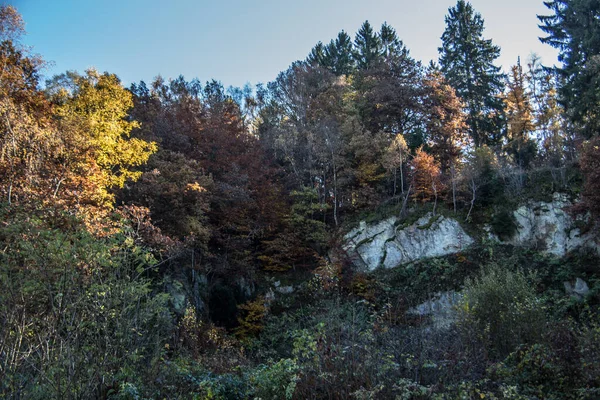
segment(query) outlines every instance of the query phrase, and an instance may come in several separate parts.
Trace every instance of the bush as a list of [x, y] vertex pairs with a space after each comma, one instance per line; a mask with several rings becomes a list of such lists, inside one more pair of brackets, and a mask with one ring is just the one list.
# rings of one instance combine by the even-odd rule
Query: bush
[[255, 389], [255, 398], [267, 400], [277, 400], [281, 399], [292, 400], [298, 379], [299, 367], [294, 359], [282, 359], [271, 365], [261, 365], [253, 372], [250, 379]]
[[492, 216], [491, 226], [493, 233], [497, 235], [501, 240], [505, 241], [511, 239], [517, 231], [517, 226], [515, 218], [512, 212], [506, 209], [501, 209]]
[[137, 245], [125, 227], [113, 235], [102, 238], [95, 237], [73, 223], [73, 229], [69, 231], [54, 229], [32, 215], [25, 219], [14, 213], [7, 217], [9, 224], [0, 224], [0, 247], [11, 250], [0, 255], [0, 397], [17, 398], [103, 398], [122, 387], [133, 393], [138, 385], [151, 377], [162, 355], [171, 327], [171, 317], [167, 309], [168, 295], [154, 292], [150, 280], [140, 277], [141, 273], [152, 265], [153, 258], [145, 249]]
[[490, 265], [485, 267], [479, 277], [467, 280], [465, 284], [464, 296], [460, 306], [461, 316], [461, 326], [468, 330], [474, 330], [484, 340], [492, 356], [503, 358], [515, 349], [519, 344], [534, 343], [539, 339], [545, 324], [545, 317], [542, 305], [527, 277], [520, 271], [512, 272], [497, 265]]

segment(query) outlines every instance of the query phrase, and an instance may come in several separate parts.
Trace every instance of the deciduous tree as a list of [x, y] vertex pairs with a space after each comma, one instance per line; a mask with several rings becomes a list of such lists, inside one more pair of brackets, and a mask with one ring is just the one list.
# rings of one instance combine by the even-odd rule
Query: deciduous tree
[[536, 154], [536, 144], [530, 136], [535, 129], [534, 118], [530, 98], [530, 94], [526, 86], [524, 73], [519, 59], [518, 63], [511, 68], [511, 74], [507, 82], [507, 92], [505, 98], [505, 111], [507, 119], [507, 135], [508, 143], [506, 148], [513, 158], [516, 164], [521, 167], [527, 168]]

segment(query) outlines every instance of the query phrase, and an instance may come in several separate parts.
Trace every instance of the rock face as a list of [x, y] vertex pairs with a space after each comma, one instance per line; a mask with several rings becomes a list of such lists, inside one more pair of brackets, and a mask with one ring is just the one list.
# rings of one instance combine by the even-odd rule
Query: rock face
[[408, 314], [423, 317], [431, 317], [433, 326], [439, 328], [444, 328], [450, 326], [455, 322], [457, 314], [455, 309], [463, 297], [462, 293], [452, 292], [443, 292], [435, 294], [431, 299], [407, 311]]
[[408, 227], [398, 226], [396, 217], [391, 217], [371, 226], [362, 221], [359, 226], [345, 235], [343, 248], [353, 261], [355, 265], [364, 267], [370, 271], [378, 267], [391, 268], [401, 264], [425, 258], [442, 256], [459, 252], [473, 243], [473, 239], [465, 232], [457, 221], [441, 216], [434, 217], [430, 212]]
[[555, 193], [552, 202], [532, 202], [521, 207], [514, 212], [514, 216], [517, 223], [517, 233], [508, 243], [521, 246], [533, 246], [542, 251], [558, 256], [562, 256], [571, 251], [581, 247], [589, 247], [599, 251], [600, 247], [595, 241], [592, 233], [582, 235], [579, 229], [575, 227], [573, 219], [564, 209], [572, 205], [565, 194]]
[[582, 299], [589, 294], [590, 290], [586, 282], [580, 278], [577, 278], [574, 285], [569, 282], [564, 282], [565, 291], [569, 295], [574, 297], [578, 299]]
[[[391, 268], [409, 262], [425, 258], [442, 256], [459, 252], [473, 243], [473, 239], [465, 232], [457, 221], [443, 216], [433, 217], [430, 212], [410, 226], [399, 226], [399, 219], [393, 216], [374, 224], [364, 222], [344, 236], [343, 249], [351, 259], [355, 266], [373, 270], [378, 267]], [[579, 248], [589, 248], [600, 254], [600, 243], [592, 232], [582, 234], [571, 216], [565, 209], [572, 205], [565, 194], [555, 193], [552, 202], [530, 202], [520, 207], [513, 213], [518, 230], [513, 237], [505, 243], [520, 246], [534, 247], [541, 251], [561, 257], [569, 252]], [[499, 240], [491, 231], [489, 226], [484, 226], [483, 230], [489, 239]]]

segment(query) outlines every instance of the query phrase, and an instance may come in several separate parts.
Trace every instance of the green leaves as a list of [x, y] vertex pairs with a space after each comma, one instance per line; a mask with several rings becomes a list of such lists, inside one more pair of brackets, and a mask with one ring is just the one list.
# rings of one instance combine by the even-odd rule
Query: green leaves
[[577, 126], [579, 131], [584, 137], [589, 138], [600, 130], [600, 6], [596, 0], [554, 0], [543, 2], [553, 14], [537, 16], [541, 23], [539, 26], [548, 36], [539, 39], [543, 42], [558, 49], [560, 54], [558, 60], [563, 66], [554, 68], [561, 79], [560, 93], [562, 101], [570, 118]]
[[491, 145], [499, 143], [503, 134], [503, 104], [499, 95], [503, 90], [503, 76], [500, 71], [500, 67], [495, 66], [494, 61], [500, 56], [500, 48], [487, 39], [483, 39], [484, 22], [480, 14], [475, 12], [470, 3], [459, 0], [456, 6], [450, 9], [446, 19], [446, 28], [442, 36], [442, 46], [438, 50], [440, 54], [440, 66], [450, 84], [465, 103], [468, 114], [469, 133], [476, 147], [486, 144]]
[[8, 224], [0, 224], [0, 248], [11, 249], [0, 254], [0, 320], [4, 322], [0, 327], [0, 349], [10, 349], [12, 357], [0, 359], [0, 373], [4, 382], [0, 385], [0, 395], [47, 398], [95, 397], [98, 392], [125, 380], [143, 379], [145, 369], [161, 354], [171, 322], [166, 306], [168, 298], [162, 294], [154, 294], [148, 279], [138, 279], [138, 271], [150, 267], [155, 261], [152, 255], [133, 241], [125, 228], [119, 233], [103, 238], [94, 237], [79, 224], [68, 231], [49, 226], [45, 219], [32, 213], [24, 214], [13, 205], [8, 215], [0, 209], [0, 214]]

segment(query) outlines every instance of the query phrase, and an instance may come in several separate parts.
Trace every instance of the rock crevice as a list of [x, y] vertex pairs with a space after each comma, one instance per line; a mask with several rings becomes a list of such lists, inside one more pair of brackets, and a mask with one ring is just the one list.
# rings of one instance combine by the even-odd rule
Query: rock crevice
[[441, 216], [435, 217], [430, 213], [417, 220], [414, 224], [405, 227], [397, 226], [398, 218], [394, 216], [372, 225], [361, 222], [359, 227], [349, 232], [345, 237], [343, 248], [357, 264], [371, 270], [378, 267], [391, 268], [401, 264], [425, 258], [441, 256], [459, 252], [473, 243], [473, 239], [465, 232], [457, 221]]

